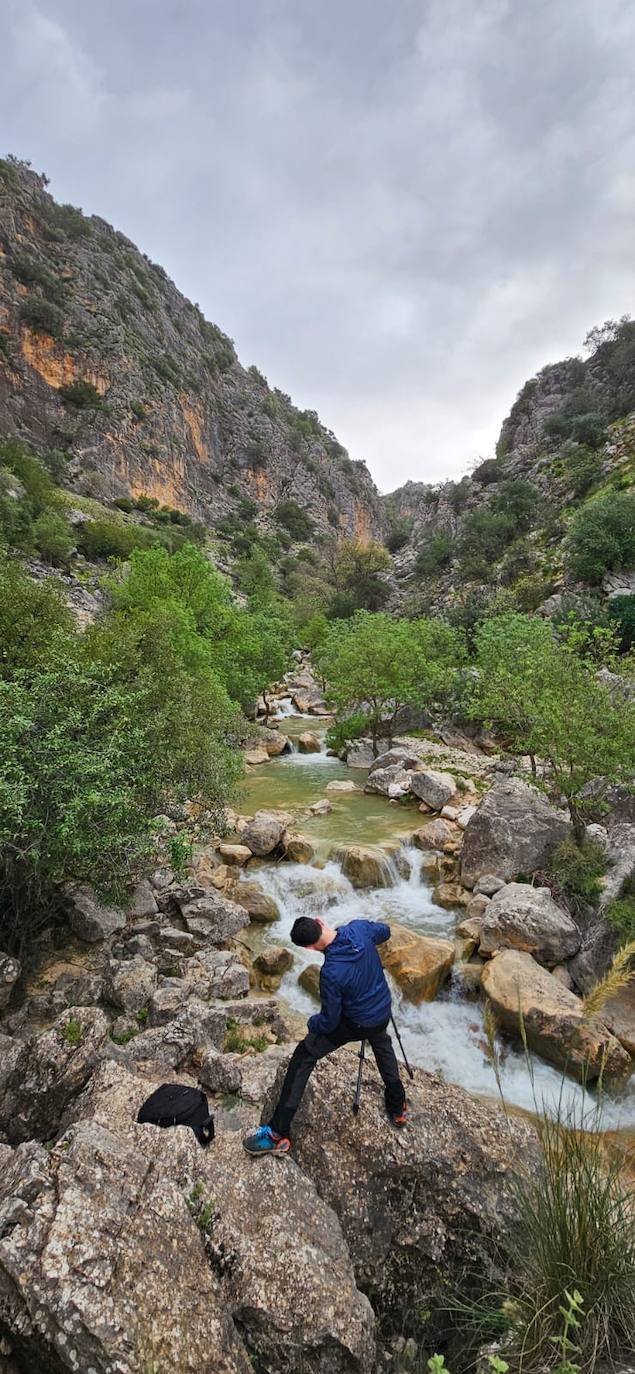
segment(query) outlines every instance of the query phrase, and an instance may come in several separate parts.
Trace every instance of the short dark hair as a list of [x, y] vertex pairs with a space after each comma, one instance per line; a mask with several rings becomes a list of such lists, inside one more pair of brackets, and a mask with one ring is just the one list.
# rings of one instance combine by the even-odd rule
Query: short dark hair
[[322, 933], [322, 929], [318, 921], [314, 918], [304, 916], [296, 919], [291, 930], [291, 940], [296, 946], [307, 947], [316, 943], [319, 939]]

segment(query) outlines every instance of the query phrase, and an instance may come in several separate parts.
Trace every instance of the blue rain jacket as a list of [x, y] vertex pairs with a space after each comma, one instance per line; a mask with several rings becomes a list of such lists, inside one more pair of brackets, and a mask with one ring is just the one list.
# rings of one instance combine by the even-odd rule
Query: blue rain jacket
[[388, 1021], [391, 1010], [391, 995], [376, 946], [390, 939], [390, 928], [386, 923], [364, 920], [354, 920], [339, 929], [336, 937], [324, 952], [324, 962], [320, 976], [321, 1011], [309, 1018], [308, 1027], [312, 1033], [327, 1035], [333, 1031], [344, 1016], [360, 1027], [372, 1027]]

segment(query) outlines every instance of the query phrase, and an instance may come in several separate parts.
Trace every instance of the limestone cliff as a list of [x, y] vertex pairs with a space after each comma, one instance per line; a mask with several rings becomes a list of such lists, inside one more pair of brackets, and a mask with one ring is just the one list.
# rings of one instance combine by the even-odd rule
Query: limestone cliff
[[0, 162], [0, 434], [18, 436], [36, 445], [65, 449], [72, 457], [68, 478], [77, 491], [104, 499], [147, 494], [209, 525], [234, 509], [242, 496], [254, 499], [263, 512], [273, 512], [280, 501], [294, 499], [324, 533], [342, 532], [364, 538], [382, 535], [384, 519], [380, 497], [363, 463], [354, 462], [313, 411], [298, 411], [283, 392], [271, 388], [256, 367], [242, 368], [231, 340], [182, 295], [163, 270], [102, 219], [56, 203], [45, 189], [45, 180], [12, 158]]

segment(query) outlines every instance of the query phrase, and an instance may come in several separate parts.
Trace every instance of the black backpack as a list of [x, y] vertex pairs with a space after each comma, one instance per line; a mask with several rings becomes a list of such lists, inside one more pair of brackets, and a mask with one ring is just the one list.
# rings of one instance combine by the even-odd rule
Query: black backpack
[[201, 1090], [178, 1084], [163, 1084], [152, 1093], [138, 1111], [137, 1122], [153, 1124], [163, 1128], [181, 1125], [191, 1127], [201, 1145], [206, 1147], [214, 1137], [214, 1122], [205, 1093]]

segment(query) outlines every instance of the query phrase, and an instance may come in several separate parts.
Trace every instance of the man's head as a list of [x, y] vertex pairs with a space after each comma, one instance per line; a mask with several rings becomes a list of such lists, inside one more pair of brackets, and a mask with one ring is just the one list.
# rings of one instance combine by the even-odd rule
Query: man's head
[[294, 944], [301, 947], [322, 951], [331, 943], [337, 933], [334, 929], [326, 925], [322, 918], [300, 917], [295, 921], [291, 931], [291, 939]]

